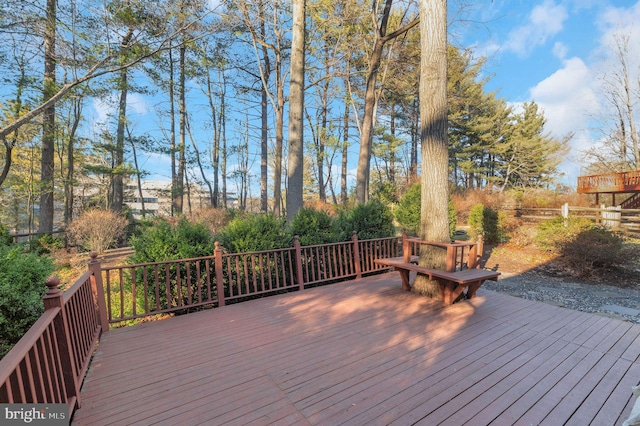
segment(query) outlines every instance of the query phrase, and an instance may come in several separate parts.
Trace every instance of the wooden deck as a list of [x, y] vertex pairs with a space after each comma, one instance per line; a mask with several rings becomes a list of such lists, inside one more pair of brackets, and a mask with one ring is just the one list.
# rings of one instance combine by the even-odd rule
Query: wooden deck
[[448, 306], [401, 290], [400, 278], [393, 273], [272, 297], [115, 330], [104, 334], [82, 389], [82, 407], [74, 413], [74, 425], [139, 424], [193, 425], [234, 424], [241, 425], [288, 424], [501, 425], [522, 424], [619, 425], [631, 409], [631, 387], [640, 381], [640, 326], [601, 316], [579, 312], [479, 289], [477, 298]]

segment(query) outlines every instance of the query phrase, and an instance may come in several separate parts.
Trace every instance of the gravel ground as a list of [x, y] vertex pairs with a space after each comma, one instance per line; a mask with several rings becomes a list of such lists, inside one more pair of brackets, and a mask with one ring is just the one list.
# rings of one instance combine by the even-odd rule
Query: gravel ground
[[497, 282], [485, 281], [483, 288], [490, 290], [502, 292], [527, 299], [539, 301], [571, 309], [599, 314], [605, 316], [612, 317], [640, 324], [640, 291], [636, 289], [630, 289], [601, 284], [587, 284], [565, 280], [561, 280], [535, 274], [513, 274], [503, 273]]

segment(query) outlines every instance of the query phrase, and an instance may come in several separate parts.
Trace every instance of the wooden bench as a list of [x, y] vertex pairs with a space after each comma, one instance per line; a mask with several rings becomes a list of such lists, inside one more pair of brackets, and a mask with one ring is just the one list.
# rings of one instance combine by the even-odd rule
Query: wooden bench
[[380, 265], [388, 266], [399, 272], [402, 280], [402, 288], [408, 291], [412, 290], [409, 281], [410, 270], [425, 275], [430, 279], [438, 282], [439, 292], [445, 304], [452, 304], [462, 295], [464, 290], [467, 289], [465, 297], [469, 299], [475, 296], [476, 292], [486, 280], [497, 280], [500, 272], [481, 269], [467, 269], [449, 272], [423, 267], [411, 262], [405, 262], [403, 258], [386, 258], [373, 261]]

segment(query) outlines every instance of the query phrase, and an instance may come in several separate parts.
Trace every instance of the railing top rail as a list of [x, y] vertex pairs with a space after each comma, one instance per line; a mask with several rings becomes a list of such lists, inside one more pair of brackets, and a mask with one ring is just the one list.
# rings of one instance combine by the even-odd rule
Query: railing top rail
[[24, 355], [29, 351], [42, 336], [45, 329], [50, 325], [61, 310], [61, 308], [57, 307], [51, 309], [47, 309], [16, 344], [0, 361], [0, 383], [4, 383], [13, 372], [18, 364], [24, 359]]
[[162, 261], [132, 264], [119, 265], [103, 266], [101, 269], [104, 271], [120, 269], [125, 268], [134, 268], [148, 266], [162, 265], [171, 263], [175, 263], [197, 261], [209, 259], [213, 259], [215, 255], [211, 255], [207, 256], [193, 258], [181, 259], [174, 259]]
[[288, 247], [284, 248], [277, 248], [257, 251], [249, 252], [245, 252], [223, 253], [222, 256], [224, 257], [232, 256], [245, 255], [257, 255], [266, 253], [281, 252], [291, 251], [294, 250], [294, 247]]
[[447, 243], [428, 241], [422, 240], [416, 237], [406, 237], [409, 242], [422, 244], [445, 248], [450, 247], [468, 247], [476, 245], [478, 241], [465, 241], [453, 240]]
[[83, 275], [79, 277], [76, 281], [63, 292], [63, 299], [65, 303], [81, 288], [92, 275], [92, 271], [86, 271]]
[[[346, 245], [353, 244], [353, 240], [347, 240], [349, 241], [344, 241], [338, 242], [328, 243], [313, 245], [301, 246], [302, 249], [313, 248], [318, 248], [331, 246], [340, 245]], [[358, 240], [361, 241], [368, 241], [366, 240]]]

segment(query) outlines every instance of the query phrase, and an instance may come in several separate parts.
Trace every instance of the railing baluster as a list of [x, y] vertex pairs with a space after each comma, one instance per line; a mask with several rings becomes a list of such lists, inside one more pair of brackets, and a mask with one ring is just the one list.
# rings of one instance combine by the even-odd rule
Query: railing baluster
[[148, 295], [149, 291], [148, 284], [148, 269], [147, 265], [146, 265], [142, 267], [143, 292], [144, 290], [144, 304], [145, 314], [148, 314], [150, 312], [149, 305]]

